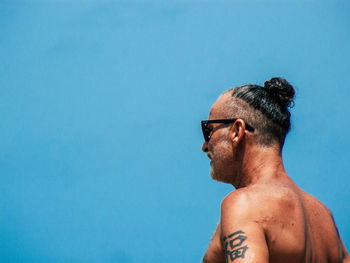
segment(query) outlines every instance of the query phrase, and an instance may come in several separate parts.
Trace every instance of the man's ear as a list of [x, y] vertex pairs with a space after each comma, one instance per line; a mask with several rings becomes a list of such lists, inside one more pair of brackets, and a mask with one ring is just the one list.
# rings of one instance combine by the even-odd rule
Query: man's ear
[[230, 135], [232, 142], [234, 145], [238, 145], [242, 140], [244, 137], [246, 128], [245, 123], [242, 119], [237, 119], [233, 125], [231, 126], [230, 131]]

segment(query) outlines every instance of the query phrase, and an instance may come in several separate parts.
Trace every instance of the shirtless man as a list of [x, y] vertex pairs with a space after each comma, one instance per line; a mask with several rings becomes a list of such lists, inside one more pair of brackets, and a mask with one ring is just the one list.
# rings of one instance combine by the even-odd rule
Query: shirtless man
[[211, 177], [215, 180], [231, 184], [236, 188], [221, 203], [221, 218], [203, 259], [203, 263], [229, 262], [240, 263], [256, 262], [261, 263], [333, 263], [350, 262], [349, 254], [344, 246], [339, 234], [330, 210], [314, 197], [300, 189], [287, 174], [284, 168], [281, 153], [285, 137], [290, 128], [290, 115], [288, 108], [293, 103], [294, 89], [286, 80], [279, 78], [271, 78], [263, 87], [255, 85], [247, 85], [234, 88], [223, 93], [211, 108], [208, 121], [202, 121], [202, 128], [205, 141], [201, 149], [209, 156], [211, 168]]

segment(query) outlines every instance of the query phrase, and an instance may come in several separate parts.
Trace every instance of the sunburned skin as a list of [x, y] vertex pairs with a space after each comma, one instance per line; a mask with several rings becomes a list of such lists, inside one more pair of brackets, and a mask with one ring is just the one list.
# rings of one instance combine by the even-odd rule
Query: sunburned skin
[[[211, 175], [213, 179], [231, 184], [237, 189], [232, 192], [222, 201], [220, 221], [218, 225], [203, 259], [203, 263], [222, 263], [226, 262], [243, 263], [253, 262], [268, 263], [350, 263], [349, 255], [340, 237], [332, 215], [329, 209], [317, 199], [302, 190], [293, 182], [284, 169], [280, 149], [273, 147], [261, 147], [255, 143], [253, 134], [246, 131], [244, 121], [239, 119], [233, 125], [217, 128], [214, 123], [209, 142], [204, 142], [202, 149], [211, 159]], [[223, 119], [226, 95], [222, 95], [211, 109], [209, 119]]]

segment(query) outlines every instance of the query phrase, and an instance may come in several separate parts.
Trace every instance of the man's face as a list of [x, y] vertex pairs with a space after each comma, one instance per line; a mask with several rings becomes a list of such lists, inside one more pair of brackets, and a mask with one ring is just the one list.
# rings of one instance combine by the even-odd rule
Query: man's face
[[[228, 183], [232, 183], [234, 168], [232, 142], [229, 136], [229, 129], [232, 124], [226, 124], [216, 123], [214, 124], [209, 124], [209, 128], [211, 129], [211, 136], [209, 142], [203, 142], [202, 150], [207, 153], [208, 157], [211, 161], [210, 162], [211, 169], [210, 176], [215, 180]], [[224, 93], [217, 101], [212, 107], [209, 116], [209, 120], [221, 119], [225, 119], [223, 103], [226, 97]]]

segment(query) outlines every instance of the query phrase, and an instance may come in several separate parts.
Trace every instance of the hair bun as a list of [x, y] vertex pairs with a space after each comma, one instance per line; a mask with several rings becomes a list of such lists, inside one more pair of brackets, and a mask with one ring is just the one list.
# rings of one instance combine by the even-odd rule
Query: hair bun
[[273, 98], [281, 107], [285, 108], [294, 106], [294, 102], [293, 100], [295, 93], [293, 86], [288, 83], [285, 79], [281, 78], [275, 78], [272, 78], [264, 83], [264, 87], [267, 92], [271, 98]]

